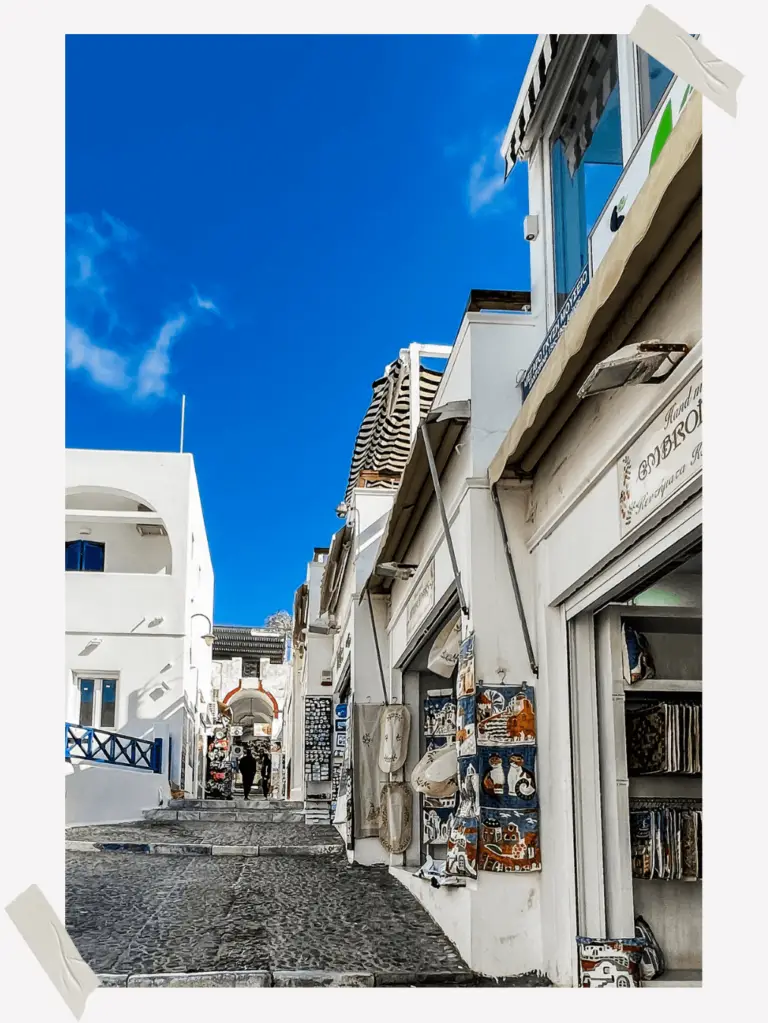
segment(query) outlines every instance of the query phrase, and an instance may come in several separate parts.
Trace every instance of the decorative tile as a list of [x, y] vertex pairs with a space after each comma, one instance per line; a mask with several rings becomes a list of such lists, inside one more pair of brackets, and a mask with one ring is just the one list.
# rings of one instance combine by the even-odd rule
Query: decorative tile
[[477, 878], [478, 826], [478, 818], [469, 819], [456, 817], [453, 822], [448, 838], [446, 864], [446, 873], [454, 875], [467, 876], [473, 878]]
[[457, 697], [474, 695], [476, 690], [475, 673], [475, 661], [474, 654], [475, 636], [473, 631], [467, 637], [460, 646], [459, 655], [457, 683]]
[[526, 685], [516, 686], [480, 687], [478, 691], [477, 704], [477, 742], [480, 747], [491, 747], [497, 749], [520, 745], [534, 745], [536, 740], [536, 731], [533, 689]]
[[424, 734], [430, 736], [440, 735], [453, 737], [456, 729], [456, 703], [451, 695], [444, 696], [427, 696], [424, 701]]
[[584, 937], [577, 937], [580, 973], [580, 986], [589, 988], [618, 987], [639, 987], [640, 963], [645, 942], [643, 939], [596, 939]]
[[480, 805], [480, 784], [476, 757], [471, 757], [459, 758], [459, 804], [457, 813], [460, 818], [478, 818]]
[[455, 811], [450, 808], [437, 809], [424, 807], [422, 818], [423, 843], [427, 845], [441, 844], [447, 844], [449, 834]]
[[476, 751], [475, 718], [475, 697], [470, 695], [460, 697], [457, 702], [456, 731], [457, 754], [461, 757], [474, 755]]
[[494, 750], [481, 748], [479, 757], [480, 791], [480, 802], [483, 807], [517, 809], [537, 808], [538, 802], [535, 774], [536, 746], [520, 745], [511, 749]]
[[479, 869], [492, 872], [522, 872], [541, 870], [539, 838], [539, 820], [537, 811], [495, 810], [481, 808], [480, 818]]

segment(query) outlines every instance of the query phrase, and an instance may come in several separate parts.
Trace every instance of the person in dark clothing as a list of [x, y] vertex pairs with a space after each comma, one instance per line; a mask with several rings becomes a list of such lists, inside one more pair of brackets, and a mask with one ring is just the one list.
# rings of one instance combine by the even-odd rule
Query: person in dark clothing
[[248, 800], [249, 794], [255, 777], [257, 766], [257, 762], [248, 748], [245, 753], [241, 758], [238, 765], [243, 784], [244, 798]]
[[269, 753], [265, 753], [261, 765], [261, 777], [263, 794], [265, 798], [268, 797], [271, 779], [271, 757]]

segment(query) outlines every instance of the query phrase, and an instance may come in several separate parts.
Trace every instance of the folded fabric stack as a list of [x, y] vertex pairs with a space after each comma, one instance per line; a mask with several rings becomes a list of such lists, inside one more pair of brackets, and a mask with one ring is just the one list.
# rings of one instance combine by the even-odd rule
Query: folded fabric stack
[[628, 768], [631, 774], [660, 774], [664, 773], [699, 774], [702, 769], [701, 705], [692, 703], [654, 703], [647, 706], [627, 710], [627, 743]]
[[653, 879], [697, 881], [702, 878], [702, 810], [679, 808], [660, 804], [657, 808], [630, 809], [630, 828], [633, 876], [642, 879]]

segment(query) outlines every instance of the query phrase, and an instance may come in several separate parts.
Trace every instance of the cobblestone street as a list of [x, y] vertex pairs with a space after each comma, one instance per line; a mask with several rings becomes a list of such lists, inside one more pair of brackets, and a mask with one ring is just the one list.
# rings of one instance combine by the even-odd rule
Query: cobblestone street
[[344, 856], [244, 858], [150, 857], [129, 853], [71, 853], [67, 854], [66, 895], [66, 926], [82, 955], [96, 973], [124, 979], [131, 974], [207, 973], [214, 971], [322, 971], [327, 974], [365, 973], [370, 984], [461, 983], [472, 975], [439, 927], [384, 867], [349, 866]]

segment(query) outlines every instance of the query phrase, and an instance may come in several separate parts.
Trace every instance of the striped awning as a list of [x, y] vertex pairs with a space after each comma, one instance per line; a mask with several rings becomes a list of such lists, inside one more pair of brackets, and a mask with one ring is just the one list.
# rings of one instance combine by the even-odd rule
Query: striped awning
[[[368, 485], [379, 488], [391, 488], [397, 486], [410, 452], [411, 442], [410, 415], [410, 371], [407, 361], [398, 359], [388, 367], [385, 376], [373, 383], [373, 398], [358, 432], [353, 453], [345, 498], [349, 502], [353, 490], [359, 485], [361, 474], [368, 473], [378, 475]], [[442, 372], [420, 366], [419, 392], [421, 417], [425, 416], [431, 407], [442, 377]]]
[[509, 175], [518, 159], [525, 156], [521, 154], [524, 139], [534, 113], [536, 105], [551, 66], [558, 52], [559, 35], [547, 34], [540, 38], [530, 64], [508, 131], [504, 146], [505, 178]]
[[584, 71], [579, 77], [578, 91], [565, 105], [566, 115], [558, 129], [558, 134], [563, 141], [568, 169], [571, 176], [575, 174], [592, 139], [595, 130], [618, 80], [617, 53], [617, 40], [615, 35], [605, 35], [595, 37]]

